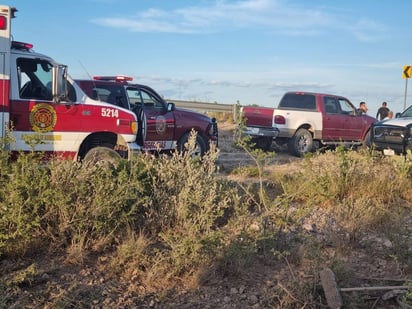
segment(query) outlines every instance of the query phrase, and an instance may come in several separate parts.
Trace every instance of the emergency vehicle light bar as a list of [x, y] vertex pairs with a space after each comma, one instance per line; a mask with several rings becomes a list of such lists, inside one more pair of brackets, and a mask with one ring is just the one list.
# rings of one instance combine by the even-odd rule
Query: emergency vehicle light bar
[[16, 41], [12, 41], [12, 43], [11, 47], [16, 49], [25, 50], [29, 50], [33, 48], [33, 44], [22, 42]]
[[133, 77], [130, 77], [122, 75], [117, 75], [119, 76], [94, 76], [93, 79], [95, 80], [112, 81], [121, 82], [132, 81], [133, 79]]

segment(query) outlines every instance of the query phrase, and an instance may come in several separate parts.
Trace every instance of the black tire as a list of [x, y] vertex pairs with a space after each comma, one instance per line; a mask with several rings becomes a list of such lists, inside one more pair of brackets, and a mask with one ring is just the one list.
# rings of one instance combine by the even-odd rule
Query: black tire
[[120, 162], [121, 158], [120, 154], [118, 153], [114, 150], [108, 147], [100, 146], [91, 149], [87, 152], [83, 160], [83, 163], [87, 166], [100, 165], [115, 166]]
[[313, 137], [311, 133], [307, 130], [305, 129], [299, 129], [294, 135], [289, 142], [288, 145], [289, 152], [293, 155], [298, 157], [302, 157], [307, 153], [313, 151]]
[[[207, 141], [198, 133], [196, 136], [196, 141], [195, 148], [191, 156], [194, 157], [203, 157], [205, 154], [209, 149]], [[190, 135], [189, 133], [185, 133], [179, 141], [178, 144], [178, 151], [183, 152], [187, 151], [187, 144], [189, 140]]]
[[362, 144], [362, 148], [368, 149], [370, 148], [372, 144], [371, 137], [371, 133], [372, 132], [368, 131], [365, 136]]
[[270, 150], [272, 143], [272, 138], [270, 137], [256, 137], [251, 139], [251, 142], [255, 144], [254, 148], [258, 148], [263, 150], [266, 151]]
[[138, 123], [138, 130], [136, 138], [136, 141], [138, 145], [143, 146], [146, 138], [147, 129], [147, 125], [146, 116], [142, 107], [137, 107], [133, 109], [133, 111], [136, 115]]
[[355, 149], [358, 150], [370, 150], [372, 149], [372, 145], [371, 134], [370, 129], [366, 134], [361, 144], [356, 147]]

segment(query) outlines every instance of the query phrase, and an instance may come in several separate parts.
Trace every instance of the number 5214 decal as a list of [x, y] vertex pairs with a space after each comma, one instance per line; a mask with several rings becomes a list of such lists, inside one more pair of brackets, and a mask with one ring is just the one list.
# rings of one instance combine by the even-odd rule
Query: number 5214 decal
[[119, 116], [118, 110], [117, 109], [107, 108], [103, 108], [102, 107], [101, 112], [102, 117], [113, 117], [118, 118]]

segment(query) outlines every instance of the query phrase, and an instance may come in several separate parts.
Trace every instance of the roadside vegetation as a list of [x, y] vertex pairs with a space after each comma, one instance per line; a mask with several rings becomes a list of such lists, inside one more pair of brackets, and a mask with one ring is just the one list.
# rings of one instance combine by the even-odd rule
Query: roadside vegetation
[[[235, 169], [222, 175], [216, 162], [220, 152], [215, 147], [201, 160], [192, 157], [194, 139], [192, 135], [188, 151], [171, 155], [143, 154], [130, 161], [122, 161], [116, 166], [84, 166], [80, 163], [55, 159], [45, 164], [36, 153], [20, 156], [11, 163], [7, 152], [0, 152], [0, 308], [46, 307], [51, 308], [138, 307], [171, 308], [178, 304], [176, 299], [184, 299], [195, 308], [203, 301], [213, 306], [219, 300], [211, 291], [209, 300], [188, 300], [189, 296], [198, 297], [203, 286], [225, 281], [230, 287], [257, 274], [259, 269], [272, 269], [271, 283], [254, 283], [263, 289], [255, 298], [240, 299], [238, 304], [253, 305], [257, 308], [328, 308], [319, 279], [319, 272], [328, 266], [333, 270], [342, 286], [356, 286], [362, 283], [349, 264], [356, 251], [368, 252], [365, 261], [385, 259], [386, 272], [379, 273], [407, 283], [412, 271], [411, 249], [412, 156], [387, 158], [369, 151], [352, 151], [341, 148], [309, 155], [298, 162], [298, 168], [287, 170], [267, 167], [275, 154], [252, 149], [240, 138], [237, 143], [252, 159], [253, 164]], [[344, 294], [344, 303], [350, 307], [363, 307], [372, 301], [363, 294]], [[238, 175], [236, 182], [225, 176]], [[358, 266], [368, 274], [361, 261]], [[234, 297], [226, 302], [229, 309]]]

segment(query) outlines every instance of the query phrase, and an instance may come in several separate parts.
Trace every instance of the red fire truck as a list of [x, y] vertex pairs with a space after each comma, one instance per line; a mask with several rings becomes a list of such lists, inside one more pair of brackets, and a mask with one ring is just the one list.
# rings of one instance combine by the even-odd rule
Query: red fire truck
[[[13, 141], [6, 145], [10, 151], [40, 151], [48, 155], [60, 156], [80, 161], [95, 155], [101, 158], [117, 156], [129, 158], [140, 150], [140, 146], [136, 142], [136, 137], [138, 125], [136, 115], [127, 109], [91, 99], [82, 90], [70, 77], [67, 73], [67, 66], [59, 64], [49, 57], [32, 51], [32, 44], [11, 41], [11, 19], [15, 17], [16, 9], [5, 5], [0, 5], [0, 134], [3, 138], [10, 133]], [[38, 141], [33, 145], [32, 140]]]

